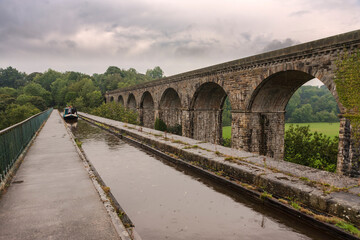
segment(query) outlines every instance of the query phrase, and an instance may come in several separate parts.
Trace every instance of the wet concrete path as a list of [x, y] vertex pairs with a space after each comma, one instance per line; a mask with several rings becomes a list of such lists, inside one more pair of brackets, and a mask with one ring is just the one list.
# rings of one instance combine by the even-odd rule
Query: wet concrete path
[[12, 183], [5, 194], [0, 198], [0, 239], [8, 240], [13, 239], [120, 239], [103, 204], [90, 179], [78, 154], [73, 145], [62, 120], [57, 111], [53, 111], [45, 125], [29, 150]]
[[222, 239], [226, 240], [235, 239], [333, 239], [332, 237], [292, 218], [264, 206], [260, 203], [249, 199], [210, 180], [206, 179], [191, 171], [167, 162], [138, 148], [132, 146], [111, 134], [99, 128], [80, 120], [76, 126], [72, 128], [74, 134], [83, 142], [82, 147], [91, 162], [135, 225], [135, 229], [143, 239], [153, 239], [160, 240], [171, 239], [175, 240], [190, 239], [204, 240], [213, 239]]

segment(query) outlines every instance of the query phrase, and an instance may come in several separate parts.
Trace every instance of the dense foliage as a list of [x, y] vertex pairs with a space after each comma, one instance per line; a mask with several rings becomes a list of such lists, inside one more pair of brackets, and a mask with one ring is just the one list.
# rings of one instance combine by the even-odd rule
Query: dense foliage
[[9, 67], [5, 69], [0, 68], [0, 130], [14, 124], [50, 107], [62, 108], [68, 105], [74, 106], [81, 111], [89, 112], [98, 107], [104, 102], [104, 96], [105, 91], [149, 81], [163, 77], [163, 72], [159, 66], [148, 70], [145, 75], [137, 72], [135, 69], [124, 70], [114, 66], [110, 66], [104, 74], [95, 74], [92, 76], [85, 74], [71, 71], [63, 73], [50, 69], [42, 73], [35, 72], [28, 75], [19, 71], [15, 68]]
[[320, 133], [314, 132], [310, 132], [309, 126], [296, 126], [290, 125], [289, 129], [285, 133], [285, 153], [284, 160], [324, 170], [333, 172], [336, 170], [336, 166], [338, 149], [338, 138], [334, 138], [332, 139]]
[[29, 103], [25, 104], [26, 105], [10, 104], [7, 108], [6, 106], [6, 111], [1, 112], [0, 119], [0, 130], [20, 122], [40, 112], [40, 110]]
[[292, 123], [321, 122], [335, 122], [339, 121], [338, 118], [339, 111], [338, 106], [335, 99], [327, 88], [324, 85], [320, 87], [312, 86], [303, 86], [298, 89], [293, 95], [288, 103], [286, 108], [286, 112], [285, 116], [286, 122]]
[[102, 93], [105, 93], [106, 91], [113, 90], [118, 88], [122, 88], [150, 81], [156, 79], [163, 78], [163, 71], [158, 66], [153, 69], [148, 69], [146, 74], [139, 73], [133, 68], [126, 70], [114, 66], [110, 66], [104, 74], [94, 74], [93, 77], [96, 83], [100, 88]]
[[107, 103], [103, 103], [99, 106], [91, 110], [91, 114], [123, 122], [128, 123], [134, 124], [138, 124], [137, 119], [138, 116], [137, 113], [127, 109], [123, 106], [122, 105], [115, 102], [111, 102]]

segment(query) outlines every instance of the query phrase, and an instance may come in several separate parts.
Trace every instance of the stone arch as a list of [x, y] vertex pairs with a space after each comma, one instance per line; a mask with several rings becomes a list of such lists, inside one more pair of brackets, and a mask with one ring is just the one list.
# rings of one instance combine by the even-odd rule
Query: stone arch
[[123, 95], [119, 95], [117, 101], [117, 102], [123, 106], [124, 106], [124, 100], [122, 96]]
[[112, 95], [110, 98], [110, 102], [113, 102], [114, 101], [114, 97]]
[[[288, 102], [296, 90], [304, 84], [315, 77], [315, 76], [307, 72], [311, 72], [313, 71], [288, 70], [284, 71], [280, 71], [272, 74], [263, 80], [256, 88], [253, 92], [247, 106], [243, 121], [247, 123], [247, 129], [242, 137], [244, 142], [244, 150], [254, 152], [281, 160], [284, 156], [285, 113], [285, 109]], [[334, 90], [332, 81], [324, 80], [317, 78], [325, 84], [332, 94], [340, 107], [335, 90]]]
[[154, 101], [152, 96], [149, 91], [147, 91], [143, 93], [140, 104], [140, 124], [145, 127], [152, 128], [154, 128], [154, 113], [155, 115], [154, 106]]
[[135, 97], [133, 93], [130, 93], [127, 100], [127, 104], [126, 107], [131, 110], [136, 111], [137, 107], [136, 101]]
[[181, 101], [179, 96], [177, 92], [172, 88], [168, 88], [163, 92], [159, 105], [159, 118], [163, 120], [167, 125], [168, 127], [171, 126], [181, 125], [182, 123], [181, 117], [182, 113], [181, 106]]
[[[316, 77], [316, 76], [306, 72], [297, 70], [288, 70], [286, 71], [282, 71], [272, 74], [263, 80], [256, 88], [252, 94], [248, 105], [247, 106], [247, 111], [256, 112], [277, 112], [284, 111], [288, 102], [297, 89], [310, 80]], [[330, 91], [336, 100], [340, 109], [341, 105], [337, 99], [337, 95], [334, 89], [332, 81], [331, 82], [322, 80], [323, 79], [318, 78]]]
[[222, 140], [222, 110], [227, 94], [223, 88], [216, 83], [212, 82], [207, 82], [198, 87], [191, 101], [190, 107], [193, 114], [191, 118], [192, 123], [191, 126], [192, 129], [191, 134], [193, 138], [198, 140], [207, 141], [219, 144]]

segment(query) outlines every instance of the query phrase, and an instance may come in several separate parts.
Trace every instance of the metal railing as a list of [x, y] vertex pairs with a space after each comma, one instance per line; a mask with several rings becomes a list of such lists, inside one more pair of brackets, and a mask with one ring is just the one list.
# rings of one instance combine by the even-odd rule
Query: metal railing
[[52, 108], [37, 114], [19, 123], [0, 131], [0, 183], [2, 182], [6, 175], [13, 165], [30, 141], [34, 135], [38, 130], [42, 124], [49, 116], [53, 110]]

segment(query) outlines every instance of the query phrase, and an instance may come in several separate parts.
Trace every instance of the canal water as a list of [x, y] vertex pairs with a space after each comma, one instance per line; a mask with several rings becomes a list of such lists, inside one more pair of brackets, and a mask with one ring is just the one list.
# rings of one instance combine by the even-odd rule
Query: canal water
[[193, 172], [169, 163], [157, 156], [150, 154], [123, 141], [117, 137], [86, 122], [79, 120], [77, 126], [72, 128], [74, 135], [82, 141], [82, 146], [87, 156], [115, 197], [135, 225], [135, 229], [144, 240], [149, 239], [159, 240], [168, 239], [225, 240], [239, 239], [243, 240], [252, 239], [333, 239], [328, 235], [320, 232], [277, 211], [266, 207], [219, 185], [210, 180], [202, 178]]

